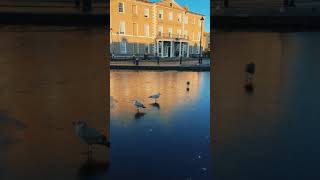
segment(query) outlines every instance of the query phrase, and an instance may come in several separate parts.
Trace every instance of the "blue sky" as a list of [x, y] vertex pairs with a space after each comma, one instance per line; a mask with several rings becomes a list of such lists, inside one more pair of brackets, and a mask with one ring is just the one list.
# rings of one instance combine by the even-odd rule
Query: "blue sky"
[[[175, 0], [176, 2], [182, 6], [188, 6], [189, 10], [193, 12], [198, 12], [196, 13], [204, 14], [206, 19], [205, 24], [205, 30], [206, 32], [210, 32], [210, 0]], [[152, 2], [158, 1], [160, 0], [149, 0]]]

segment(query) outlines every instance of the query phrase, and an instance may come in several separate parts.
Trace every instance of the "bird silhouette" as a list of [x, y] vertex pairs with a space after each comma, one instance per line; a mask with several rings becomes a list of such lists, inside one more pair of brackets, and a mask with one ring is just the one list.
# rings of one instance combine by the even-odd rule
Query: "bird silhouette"
[[148, 97], [154, 99], [155, 101], [155, 103], [160, 96], [160, 93], [159, 92], [155, 94], [154, 94]]
[[139, 113], [139, 109], [142, 108], [146, 108], [142, 103], [137, 100], [135, 100], [134, 99], [133, 104]]
[[91, 150], [91, 146], [94, 145], [100, 145], [105, 146], [109, 148], [110, 147], [110, 143], [107, 139], [105, 135], [94, 128], [88, 127], [87, 123], [83, 121], [77, 121], [79, 122], [75, 122], [71, 123], [74, 125], [76, 135], [79, 137], [82, 142], [87, 144], [88, 146], [88, 153], [89, 155], [92, 151]]

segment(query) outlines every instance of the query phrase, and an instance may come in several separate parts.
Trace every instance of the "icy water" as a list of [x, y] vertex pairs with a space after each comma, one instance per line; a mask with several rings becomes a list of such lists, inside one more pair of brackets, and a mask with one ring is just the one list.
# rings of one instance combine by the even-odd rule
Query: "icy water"
[[[320, 140], [319, 132], [320, 126], [319, 115], [320, 99], [319, 71], [320, 65], [319, 56], [320, 32], [283, 33], [271, 32], [217, 32], [215, 36], [215, 49], [214, 60], [216, 64], [214, 75], [214, 116], [212, 129], [214, 134], [213, 157], [213, 173], [215, 178], [219, 180], [226, 179], [250, 180], [291, 179], [320, 179], [320, 174], [317, 169], [320, 158]], [[256, 64], [256, 72], [252, 89], [245, 88], [245, 65], [253, 60]]]
[[[210, 90], [209, 73], [187, 72], [163, 72], [111, 71], [110, 76], [111, 90], [107, 89], [107, 79], [109, 75], [105, 53], [107, 48], [105, 29], [93, 29], [73, 27], [1, 26], [0, 33], [0, 180], [59, 180], [64, 179], [71, 180], [120, 179], [170, 179], [208, 179], [210, 171], [209, 165], [210, 161], [209, 139], [210, 125], [209, 114]], [[90, 126], [96, 128], [111, 138], [111, 149], [97, 146], [93, 148], [93, 158], [89, 161], [86, 154], [87, 146], [81, 142], [75, 134], [72, 122], [77, 120], [87, 121]], [[138, 97], [147, 107], [142, 114], [137, 115], [131, 100]], [[161, 96], [156, 106], [147, 96], [159, 91]], [[110, 90], [111, 96], [111, 101], [106, 100]], [[187, 80], [191, 83], [187, 92]]]
[[[110, 77], [111, 131], [111, 139], [113, 143], [113, 147], [111, 150], [111, 158], [110, 175], [116, 179], [208, 179], [210, 171], [210, 156], [209, 152], [210, 142], [210, 72], [194, 72], [158, 71], [154, 72], [150, 71], [111, 71]], [[145, 105], [146, 109], [141, 110], [139, 114], [132, 104], [133, 99], [137, 99]], [[157, 103], [147, 97], [159, 91], [161, 95]], [[188, 87], [187, 81], [191, 82]], [[121, 172], [116, 170], [121, 168]]]
[[89, 125], [95, 127], [109, 136], [108, 108], [107, 93], [106, 62], [104, 54], [106, 45], [103, 29], [91, 29], [72, 27], [44, 27], [26, 26], [22, 27], [14, 26], [2, 26], [0, 30], [0, 140], [0, 180], [35, 180], [46, 179], [50, 180], [97, 179], [107, 175], [110, 162], [109, 151], [104, 148], [94, 148], [94, 157], [92, 161], [87, 161], [87, 157], [82, 153], [87, 151], [87, 146], [81, 143], [74, 132], [72, 121], [82, 120], [87, 121]]

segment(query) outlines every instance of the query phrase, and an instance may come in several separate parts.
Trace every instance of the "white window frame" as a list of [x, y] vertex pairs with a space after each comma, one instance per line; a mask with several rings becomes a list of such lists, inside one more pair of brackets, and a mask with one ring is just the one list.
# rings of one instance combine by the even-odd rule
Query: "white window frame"
[[186, 14], [184, 22], [186, 24], [188, 24], [188, 16]]
[[135, 15], [139, 14], [138, 13], [138, 6], [135, 4], [133, 4], [132, 7], [135, 7], [135, 11], [131, 13], [133, 13]]
[[178, 22], [181, 23], [182, 21], [182, 14], [180, 12], [178, 15]]
[[[124, 2], [120, 2], [118, 4], [118, 12], [120, 13], [124, 13], [125, 11], [125, 9]], [[120, 5], [119, 7], [120, 3], [122, 4], [122, 12], [120, 12]]]
[[[161, 9], [159, 10], [159, 19], [163, 20], [164, 19], [164, 12], [163, 9]], [[160, 17], [162, 17], [160, 18]], [[160, 15], [161, 15], [161, 16]]]
[[173, 29], [172, 28], [168, 28], [168, 34], [171, 39], [173, 33]]
[[[125, 21], [120, 21], [119, 26], [119, 34], [126, 34], [126, 27], [125, 29], [126, 25]], [[122, 28], [121, 29], [122, 26], [123, 24], [123, 32], [121, 32]]]
[[125, 41], [121, 41], [120, 44], [120, 54], [127, 54], [127, 42]]
[[[150, 54], [150, 48], [149, 44], [145, 44], [144, 47], [144, 53]], [[147, 52], [146, 50], [147, 47]]]
[[144, 35], [147, 37], [151, 36], [150, 35], [150, 28], [149, 24], [145, 24], [144, 27]]
[[177, 36], [180, 37], [181, 35], [181, 29], [177, 29]]
[[[134, 36], [138, 36], [139, 34], [138, 27], [138, 23], [134, 22], [133, 24], [132, 22], [133, 28], [132, 26], [133, 30], [132, 35]], [[136, 24], [136, 34], [134, 34], [134, 28], [134, 24]]]
[[[163, 26], [160, 25], [158, 29], [158, 33], [162, 38], [163, 32]], [[160, 35], [160, 33], [161, 33], [161, 34]]]
[[169, 17], [169, 21], [172, 21], [173, 19], [173, 12], [169, 12], [168, 19]]
[[144, 11], [144, 16], [145, 18], [149, 18], [149, 8], [146, 8], [145, 6]]

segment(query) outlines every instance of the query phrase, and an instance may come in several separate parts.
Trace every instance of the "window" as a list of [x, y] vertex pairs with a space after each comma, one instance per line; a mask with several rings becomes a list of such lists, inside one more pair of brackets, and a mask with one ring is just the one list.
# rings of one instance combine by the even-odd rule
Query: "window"
[[144, 32], [145, 36], [149, 36], [149, 26], [150, 25], [146, 24], [144, 26]]
[[147, 44], [145, 44], [145, 48], [144, 46], [145, 52], [147, 54], [149, 54], [149, 45]]
[[159, 28], [158, 32], [159, 36], [162, 36], [163, 32], [163, 27], [161, 26], [159, 26]]
[[125, 34], [125, 22], [123, 21], [120, 22], [119, 34]]
[[178, 22], [181, 22], [181, 13], [179, 13], [178, 16]]
[[170, 7], [174, 6], [172, 5], [174, 4], [170, 3]]
[[120, 13], [124, 13], [124, 3], [123, 2], [119, 2], [118, 5], [118, 12]]
[[133, 35], [136, 36], [138, 35], [138, 27], [137, 23], [133, 23]]
[[161, 10], [163, 9], [159, 10], [159, 19], [163, 19], [163, 10]]
[[120, 53], [122, 54], [126, 54], [127, 52], [126, 41], [121, 41], [120, 46]]
[[169, 12], [169, 16], [168, 16], [170, 21], [174, 20], [173, 19], [173, 13], [171, 12]]
[[185, 16], [184, 21], [185, 24], [188, 24], [188, 16]]
[[148, 19], [149, 15], [149, 8], [145, 8], [144, 11], [144, 17], [147, 17]]
[[191, 39], [195, 40], [195, 35], [193, 31], [192, 34], [193, 38]]
[[172, 36], [172, 32], [173, 32], [172, 28], [168, 28], [168, 32], [170, 39]]
[[177, 32], [177, 36], [180, 37], [181, 33], [181, 29], [178, 29]]
[[193, 19], [193, 24], [195, 25], [196, 24], [195, 17]]
[[137, 5], [132, 5], [132, 14], [137, 15], [138, 14], [137, 9]]

